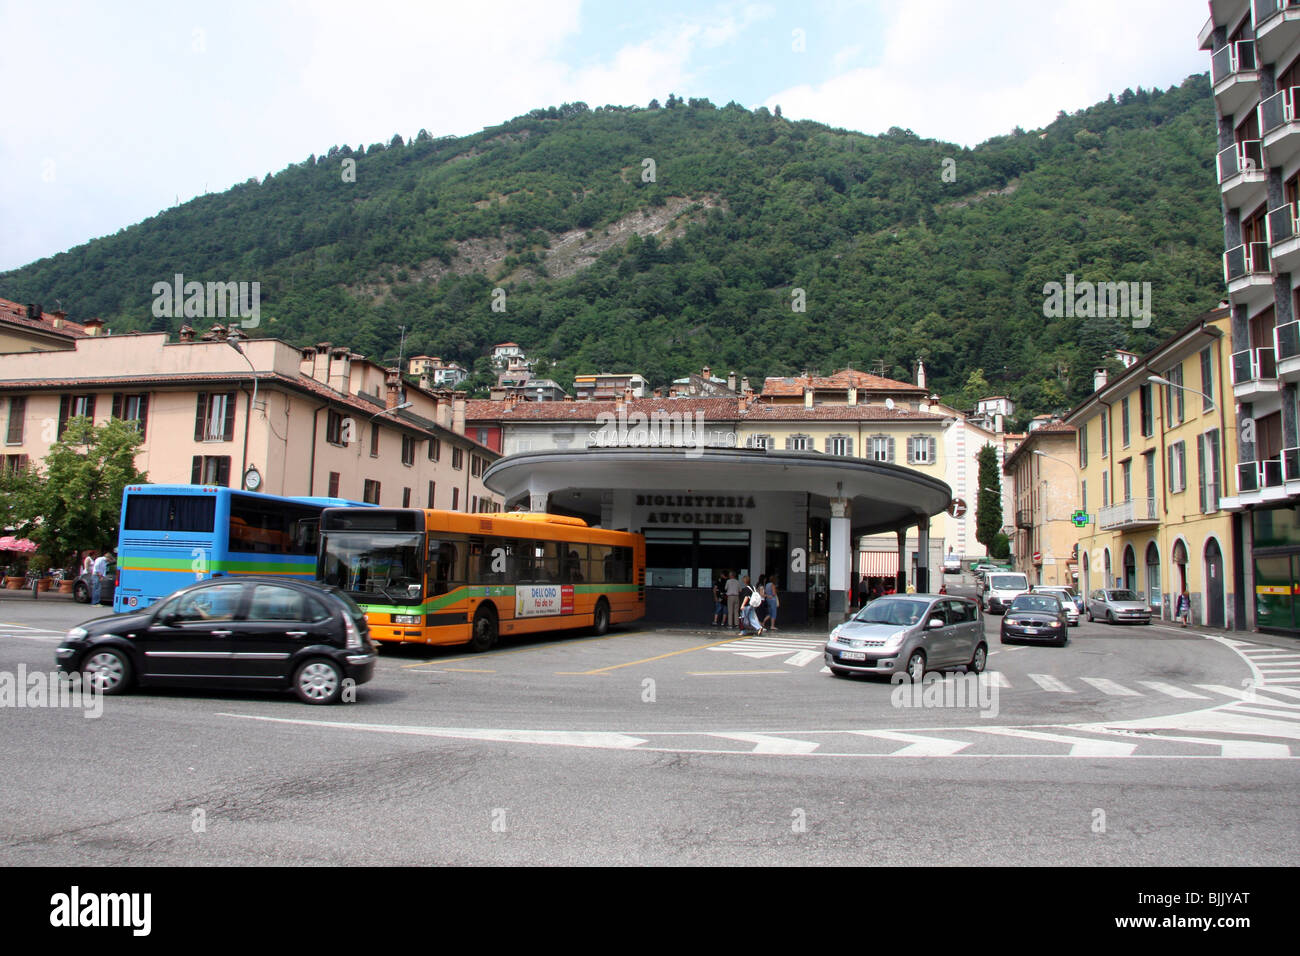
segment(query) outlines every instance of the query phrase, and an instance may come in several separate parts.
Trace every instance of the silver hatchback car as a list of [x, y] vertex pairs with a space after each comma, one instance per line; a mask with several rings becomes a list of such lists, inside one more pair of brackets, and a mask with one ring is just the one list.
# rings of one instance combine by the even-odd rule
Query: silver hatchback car
[[1151, 611], [1145, 602], [1133, 591], [1126, 589], [1099, 589], [1091, 592], [1087, 602], [1088, 621], [1103, 620], [1109, 623], [1150, 623]]
[[983, 672], [987, 659], [987, 645], [979, 606], [973, 600], [945, 595], [921, 594], [902, 594], [879, 598], [864, 607], [852, 618], [833, 629], [824, 650], [824, 659], [832, 674], [839, 677], [855, 674], [891, 675], [905, 672], [915, 681], [920, 681], [926, 671], [962, 667], [973, 673]]

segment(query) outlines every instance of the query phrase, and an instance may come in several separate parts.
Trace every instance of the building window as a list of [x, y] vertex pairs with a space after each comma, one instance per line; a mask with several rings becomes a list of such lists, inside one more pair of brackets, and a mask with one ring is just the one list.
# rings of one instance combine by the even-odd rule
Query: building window
[[1109, 409], [1101, 416], [1100, 429], [1100, 453], [1103, 458], [1107, 457], [1109, 453]]
[[26, 406], [27, 400], [25, 396], [15, 396], [10, 398], [9, 405], [9, 416], [6, 443], [11, 445], [22, 444], [24, 439]]
[[452, 450], [452, 466], [454, 470], [463, 470], [463, 449], [455, 446]]
[[925, 436], [912, 436], [908, 441], [908, 464], [933, 464], [936, 459], [936, 441], [933, 437]]
[[849, 436], [835, 435], [826, 438], [826, 453], [831, 455], [840, 456], [852, 456], [853, 452], [852, 447], [852, 440]]
[[1172, 493], [1179, 493], [1184, 491], [1186, 487], [1186, 453], [1185, 441], [1179, 441], [1167, 447], [1167, 462], [1168, 490]]
[[233, 441], [236, 393], [231, 391], [223, 393], [211, 393], [201, 392], [197, 394], [195, 431], [194, 438], [195, 442]]
[[381, 487], [381, 483], [377, 480], [365, 479], [363, 489], [363, 501], [367, 503], [378, 505], [380, 503]]
[[380, 439], [381, 427], [376, 424], [372, 424], [370, 447], [370, 457], [375, 458], [379, 457]]
[[810, 436], [801, 434], [787, 437], [786, 442], [787, 450], [794, 451], [808, 451], [812, 450], [812, 440]]
[[143, 440], [146, 436], [146, 431], [148, 407], [148, 394], [128, 394], [114, 393], [112, 400], [112, 418], [134, 423]]
[[477, 513], [479, 509], [479, 500], [477, 496], [471, 496], [471, 502], [470, 513]]
[[332, 410], [327, 413], [326, 432], [326, 442], [338, 446], [346, 446], [344, 416], [340, 413]]
[[1214, 384], [1213, 379], [1213, 361], [1211, 348], [1207, 347], [1200, 352], [1201, 389], [1203, 396], [1203, 412], [1209, 412], [1213, 407]]
[[429, 439], [427, 453], [429, 461], [439, 462], [441, 450], [441, 440], [435, 437]]
[[759, 450], [766, 450], [770, 448], [772, 443], [772, 436], [764, 434], [762, 435], [751, 435], [746, 438], [746, 447]]
[[483, 470], [483, 459], [477, 455], [471, 454], [471, 477], [480, 477]]
[[427, 496], [428, 494], [426, 507], [431, 509], [435, 507], [435, 499], [436, 483], [433, 481], [429, 481], [428, 483]]
[[453, 488], [452, 497], [451, 510], [458, 510], [459, 502], [459, 488]]
[[192, 458], [191, 484], [206, 485], [229, 486], [231, 456], [205, 456], [197, 455]]
[[1103, 471], [1101, 476], [1102, 484], [1102, 508], [1109, 507], [1110, 502], [1109, 495], [1109, 475], [1108, 471]]
[[1151, 437], [1154, 433], [1153, 398], [1152, 385], [1148, 383], [1139, 387], [1139, 405], [1140, 429], [1143, 437]]
[[335, 498], [339, 497], [340, 478], [340, 473], [336, 472], [329, 472], [327, 497]]
[[403, 488], [402, 503], [402, 508], [409, 508], [411, 500], [411, 490], [408, 486]]
[[878, 435], [870, 437], [868, 455], [871, 460], [881, 462], [893, 462], [895, 453], [893, 438], [885, 435]]
[[1131, 473], [1132, 467], [1132, 460], [1128, 459], [1121, 462], [1122, 474], [1122, 479], [1123, 501], [1129, 501], [1132, 499], [1132, 477]]
[[1206, 514], [1216, 512], [1219, 505], [1219, 498], [1222, 493], [1220, 482], [1220, 451], [1218, 430], [1214, 429], [1197, 437], [1199, 487], [1201, 512]]
[[532, 439], [517, 439], [515, 442], [516, 453], [528, 452], [532, 450]]
[[401, 460], [403, 465], [414, 466], [416, 441], [412, 436], [402, 435], [402, 442]]
[[1164, 377], [1173, 384], [1164, 388], [1165, 394], [1165, 413], [1167, 425], [1171, 427], [1181, 424], [1185, 420], [1184, 391], [1181, 387], [1173, 387], [1183, 385], [1182, 365], [1180, 364], [1167, 370]]
[[1122, 398], [1121, 405], [1122, 443], [1123, 447], [1127, 448], [1130, 443], [1129, 397]]
[[1081, 483], [1081, 509], [1086, 515], [1088, 506], [1087, 503], [1087, 483], [1084, 479]]
[[29, 456], [25, 454], [5, 455], [4, 467], [5, 471], [11, 473], [18, 473], [26, 470], [29, 463]]
[[1086, 468], [1088, 463], [1088, 433], [1089, 423], [1085, 421], [1079, 431], [1079, 464], [1081, 468]]
[[90, 418], [93, 422], [95, 406], [95, 395], [63, 395], [60, 401], [60, 409], [57, 436], [61, 437], [69, 419], [80, 416]]

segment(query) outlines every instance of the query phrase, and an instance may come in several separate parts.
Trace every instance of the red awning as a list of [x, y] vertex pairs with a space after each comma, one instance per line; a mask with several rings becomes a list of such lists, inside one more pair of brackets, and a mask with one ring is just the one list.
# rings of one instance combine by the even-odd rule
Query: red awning
[[37, 549], [37, 545], [33, 542], [27, 539], [23, 539], [12, 536], [4, 536], [0, 538], [0, 551], [8, 551], [29, 553], [33, 552]]
[[898, 556], [897, 551], [870, 551], [862, 552], [860, 556], [860, 574], [864, 576], [896, 576], [898, 569]]

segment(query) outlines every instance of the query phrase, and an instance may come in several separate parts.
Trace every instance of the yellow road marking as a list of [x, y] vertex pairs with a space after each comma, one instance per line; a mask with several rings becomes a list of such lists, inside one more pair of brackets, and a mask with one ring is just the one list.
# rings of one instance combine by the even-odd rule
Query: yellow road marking
[[443, 668], [442, 670], [449, 672], [481, 673], [496, 673], [496, 670], [486, 669], [456, 668]]
[[570, 639], [562, 643], [553, 642], [527, 647], [502, 649], [484, 654], [476, 654], [459, 658], [439, 659], [432, 659], [400, 665], [401, 669], [488, 659], [487, 655], [510, 655], [562, 647], [574, 644], [582, 644], [629, 636], [642, 632], [625, 632], [594, 637]]
[[612, 665], [583, 672], [556, 672], [557, 675], [574, 676], [585, 676], [599, 674], [618, 669], [652, 662], [732, 642], [734, 638], [724, 640], [675, 651], [652, 657], [616, 665]]
[[782, 670], [735, 670], [733, 671], [720, 671], [688, 672], [688, 676], [715, 676], [738, 675], [775, 674], [782, 674], [793, 673], [792, 671]]

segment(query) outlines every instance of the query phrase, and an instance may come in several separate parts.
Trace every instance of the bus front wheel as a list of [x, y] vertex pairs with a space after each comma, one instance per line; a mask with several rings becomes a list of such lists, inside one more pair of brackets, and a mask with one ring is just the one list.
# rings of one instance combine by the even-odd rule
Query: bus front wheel
[[474, 617], [472, 635], [469, 645], [470, 649], [476, 652], [483, 652], [491, 649], [497, 643], [498, 635], [497, 621], [495, 615], [489, 610], [481, 609]]
[[610, 609], [606, 600], [603, 596], [597, 603], [593, 615], [593, 625], [592, 629], [595, 635], [603, 635], [608, 631], [610, 622]]

